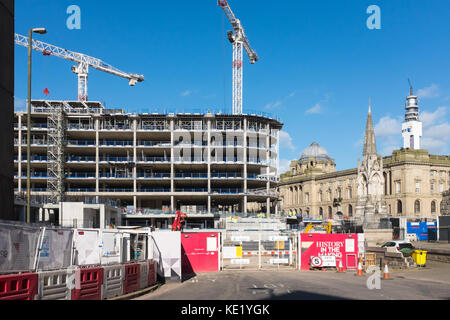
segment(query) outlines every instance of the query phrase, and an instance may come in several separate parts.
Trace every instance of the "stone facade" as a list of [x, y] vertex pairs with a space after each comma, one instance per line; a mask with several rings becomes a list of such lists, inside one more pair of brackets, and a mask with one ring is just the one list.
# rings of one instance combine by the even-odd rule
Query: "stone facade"
[[440, 209], [441, 211], [441, 215], [450, 215], [450, 190], [449, 190], [443, 193], [443, 199], [441, 203], [441, 207]]
[[[383, 175], [385, 182], [383, 188], [387, 213], [391, 216], [405, 216], [409, 218], [434, 218], [441, 214], [442, 191], [450, 188], [450, 156], [430, 155], [426, 150], [396, 149], [391, 156], [383, 157]], [[301, 174], [293, 174], [295, 168], [299, 166], [299, 160], [291, 162], [291, 171], [281, 175], [279, 189], [281, 202], [280, 207], [282, 212], [287, 213], [291, 210], [299, 214], [309, 215], [316, 218], [325, 217], [333, 218], [338, 212], [347, 217], [354, 217], [357, 198], [357, 168], [339, 171], [326, 172], [316, 167], [311, 167], [309, 172]], [[334, 199], [342, 198], [341, 202], [335, 203]]]

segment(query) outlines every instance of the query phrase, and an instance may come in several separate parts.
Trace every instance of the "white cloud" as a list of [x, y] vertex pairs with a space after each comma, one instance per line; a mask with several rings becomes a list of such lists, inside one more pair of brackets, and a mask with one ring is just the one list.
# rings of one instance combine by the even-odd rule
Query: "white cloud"
[[436, 121], [444, 118], [448, 109], [445, 107], [439, 107], [436, 111], [431, 113], [424, 111], [421, 113], [419, 117], [422, 122], [424, 127], [427, 127], [432, 125], [437, 122]]
[[293, 143], [293, 140], [289, 133], [285, 131], [280, 131], [279, 136], [280, 143], [279, 141], [280, 148], [286, 148], [291, 150], [292, 151], [296, 150], [296, 148]]
[[425, 98], [435, 98], [440, 96], [439, 87], [438, 85], [434, 84], [433, 84], [428, 87], [423, 88], [418, 90], [417, 92], [417, 96], [420, 98], [424, 99]]
[[394, 119], [388, 115], [380, 119], [378, 123], [374, 126], [374, 129], [376, 137], [381, 137], [398, 134], [400, 132], [401, 134], [402, 122], [402, 118], [398, 118]]
[[183, 92], [180, 94], [183, 98], [184, 97], [189, 96], [191, 93], [191, 91], [189, 90], [187, 90]]
[[290, 164], [292, 160], [282, 159], [281, 158], [279, 162], [278, 175], [283, 174], [290, 170]]
[[312, 108], [311, 108], [306, 111], [306, 114], [317, 114], [321, 113], [322, 109], [322, 107], [320, 103], [315, 104]]
[[[449, 149], [450, 137], [450, 126], [449, 122], [446, 118], [447, 112], [447, 107], [439, 107], [431, 112], [423, 111], [419, 117], [423, 125], [423, 135], [421, 145], [421, 149], [426, 149], [432, 154], [447, 154]], [[379, 122], [374, 127], [377, 140], [377, 146], [381, 155], [390, 155], [393, 150], [400, 149], [403, 145], [403, 141], [401, 133], [401, 126], [403, 122], [403, 117], [393, 118], [388, 115], [379, 120]]]
[[281, 106], [282, 102], [283, 101], [278, 101], [274, 103], [270, 103], [266, 104], [267, 105], [263, 108], [267, 110], [278, 108], [277, 107]]
[[267, 110], [275, 109], [281, 106], [288, 100], [296, 95], [296, 92], [294, 91], [292, 92], [283, 98], [275, 102], [273, 102], [269, 103], [264, 106], [264, 109]]

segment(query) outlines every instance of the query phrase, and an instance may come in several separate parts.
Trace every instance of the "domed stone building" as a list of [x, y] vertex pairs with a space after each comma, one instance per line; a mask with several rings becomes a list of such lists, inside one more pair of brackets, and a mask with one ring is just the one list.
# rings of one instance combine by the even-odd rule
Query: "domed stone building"
[[384, 157], [377, 155], [376, 150], [375, 138], [370, 110], [366, 127], [366, 136], [362, 162], [358, 162], [358, 167], [346, 170], [336, 171], [335, 161], [324, 148], [315, 142], [304, 150], [299, 159], [291, 162], [289, 171], [281, 175], [278, 190], [280, 195], [279, 202], [281, 212], [285, 214], [298, 215], [317, 219], [356, 218], [356, 215], [365, 217], [370, 210], [375, 214], [386, 214], [393, 217], [404, 216], [415, 219], [426, 218], [436, 218], [441, 212], [442, 194], [450, 188], [450, 155], [432, 155], [426, 150], [420, 148], [421, 131], [408, 130], [410, 123], [410, 109], [413, 108], [417, 114], [414, 119], [415, 123], [419, 121], [417, 99], [412, 93], [407, 97], [405, 121], [405, 128], [402, 133], [405, 143], [402, 149], [392, 151], [392, 155]]

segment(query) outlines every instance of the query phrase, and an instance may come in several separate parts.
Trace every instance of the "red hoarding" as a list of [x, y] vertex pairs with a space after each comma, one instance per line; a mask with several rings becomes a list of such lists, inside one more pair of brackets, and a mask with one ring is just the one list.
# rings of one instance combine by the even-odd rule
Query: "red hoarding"
[[344, 270], [349, 269], [356, 269], [358, 264], [358, 238], [357, 234], [317, 234], [311, 233], [307, 234], [303, 233], [300, 236], [301, 259], [300, 257], [301, 270], [309, 270], [314, 268], [331, 267], [339, 267], [341, 262]]
[[198, 272], [204, 272], [219, 271], [219, 233], [182, 233], [181, 237], [182, 263], [182, 275], [189, 275]]

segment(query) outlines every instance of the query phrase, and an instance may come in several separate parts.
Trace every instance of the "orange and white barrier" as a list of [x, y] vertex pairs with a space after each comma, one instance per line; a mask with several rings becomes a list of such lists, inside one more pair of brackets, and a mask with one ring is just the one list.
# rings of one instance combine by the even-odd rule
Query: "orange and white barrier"
[[361, 258], [359, 260], [357, 274], [359, 276], [363, 276], [363, 271], [362, 267]]
[[384, 275], [384, 279], [386, 280], [390, 279], [388, 265], [387, 261], [385, 262]]

